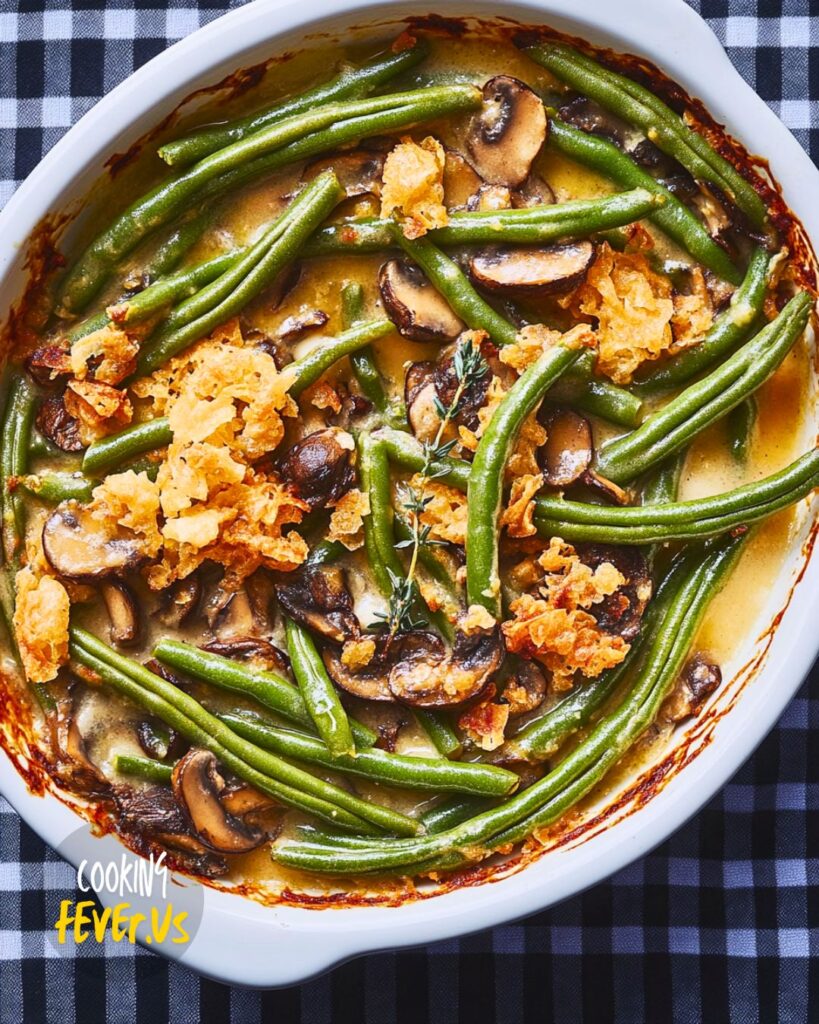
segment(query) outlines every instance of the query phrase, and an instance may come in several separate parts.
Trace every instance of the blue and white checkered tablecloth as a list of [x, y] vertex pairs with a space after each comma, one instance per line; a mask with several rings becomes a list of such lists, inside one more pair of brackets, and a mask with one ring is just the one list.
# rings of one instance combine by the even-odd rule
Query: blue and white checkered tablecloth
[[[62, 899], [74, 894], [74, 873], [31, 832], [0, 797], [0, 1024], [162, 1024], [364, 1021], [369, 1024], [430, 1022], [600, 1024], [650, 1022], [684, 1024], [815, 1024], [819, 1019], [819, 666], [767, 740], [719, 796], [659, 849], [590, 891], [527, 920], [419, 950], [377, 955], [357, 960], [301, 987], [266, 993], [226, 988], [129, 945], [82, 967], [55, 954], [46, 937]], [[125, 76], [162, 49], [235, 5], [211, 0], [0, 0], [0, 205], [69, 126]], [[740, 72], [793, 131], [815, 160], [819, 155], [819, 1], [810, 0], [690, 0], [712, 25]]]

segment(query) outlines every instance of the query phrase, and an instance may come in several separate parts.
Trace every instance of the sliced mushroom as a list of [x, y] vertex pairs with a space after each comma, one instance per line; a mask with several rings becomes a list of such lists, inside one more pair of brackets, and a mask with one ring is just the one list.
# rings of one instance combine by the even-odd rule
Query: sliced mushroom
[[38, 431], [63, 451], [74, 452], [83, 450], [85, 446], [80, 437], [78, 420], [67, 411], [62, 394], [58, 396], [53, 395], [46, 398], [42, 404], [36, 418], [35, 424]]
[[210, 751], [194, 748], [177, 763], [172, 776], [172, 786], [175, 797], [188, 814], [197, 836], [207, 847], [215, 852], [229, 854], [244, 853], [256, 848], [264, 841], [264, 835], [261, 831], [251, 828], [227, 811], [220, 801], [220, 794], [225, 787], [225, 781], [218, 772], [216, 758]]
[[322, 327], [330, 320], [327, 313], [318, 309], [309, 309], [288, 317], [279, 325], [277, 335], [279, 340], [288, 343], [294, 341], [309, 331]]
[[443, 707], [461, 704], [478, 696], [500, 666], [503, 658], [503, 647], [499, 632], [496, 627], [490, 631], [477, 631], [469, 635], [460, 630], [456, 632], [451, 652], [446, 652], [438, 638], [431, 634], [419, 632], [407, 634], [401, 649], [400, 659], [390, 671], [388, 681], [390, 692], [401, 702], [420, 707]]
[[[460, 394], [456, 422], [474, 431], [478, 424], [478, 411], [484, 406], [492, 375], [487, 372], [477, 379], [473, 380], [467, 389]], [[451, 406], [459, 389], [460, 382], [455, 370], [455, 349], [441, 352], [434, 374], [436, 393], [439, 400], [447, 409]]]
[[172, 752], [174, 748], [180, 746], [181, 739], [175, 732], [158, 719], [147, 719], [139, 722], [136, 731], [137, 739], [141, 747], [149, 757], [162, 761], [166, 760]]
[[631, 641], [639, 634], [642, 616], [653, 590], [648, 564], [639, 548], [598, 544], [578, 545], [577, 551], [582, 561], [593, 569], [605, 562], [612, 563], [625, 579], [624, 585], [589, 609], [601, 630], [622, 636], [626, 641]]
[[202, 588], [201, 579], [198, 573], [193, 573], [185, 578], [177, 581], [163, 592], [160, 608], [154, 613], [156, 618], [165, 626], [178, 628], [186, 622], [197, 610], [202, 594]]
[[476, 254], [470, 261], [470, 272], [476, 284], [490, 292], [525, 298], [567, 292], [582, 282], [594, 258], [594, 247], [589, 240], [546, 247], [530, 247], [500, 248]]
[[49, 713], [49, 722], [53, 749], [57, 759], [57, 771], [60, 777], [75, 790], [88, 794], [98, 795], [109, 792], [109, 784], [88, 755], [85, 740], [76, 721], [77, 704], [72, 686], [68, 691], [56, 700], [56, 709]]
[[582, 478], [588, 469], [594, 456], [594, 447], [591, 425], [586, 418], [569, 409], [557, 408], [550, 410], [541, 418], [547, 433], [547, 441], [537, 450], [538, 463], [543, 471], [544, 483], [549, 487], [566, 488]]
[[505, 680], [502, 696], [502, 701], [509, 705], [509, 717], [515, 717], [529, 713], [541, 705], [546, 695], [547, 689], [547, 682], [544, 672], [535, 661], [516, 659], [516, 663], [513, 673]]
[[237, 780], [233, 780], [225, 785], [219, 796], [220, 803], [227, 812], [235, 817], [244, 818], [278, 806], [273, 798], [246, 783]]
[[381, 196], [383, 170], [385, 159], [385, 153], [360, 149], [347, 151], [314, 161], [308, 164], [304, 171], [303, 180], [309, 181], [328, 168], [334, 171], [348, 198], [372, 193], [376, 197]]
[[615, 504], [623, 506], [630, 504], [632, 499], [631, 493], [614, 482], [602, 476], [592, 469], [588, 469], [584, 475], [583, 481], [586, 485], [595, 490], [607, 500]]
[[536, 207], [542, 205], [550, 205], [556, 202], [555, 194], [549, 184], [539, 176], [534, 174], [529, 176], [519, 188], [511, 193], [512, 207], [516, 209]]
[[441, 294], [435, 289], [417, 266], [403, 259], [392, 259], [385, 263], [379, 271], [379, 286], [383, 303], [390, 318], [404, 337], [419, 342], [445, 342], [454, 340], [465, 328], [463, 321], [456, 315]]
[[277, 468], [283, 479], [292, 487], [296, 494], [314, 510], [334, 504], [347, 492], [354, 483], [355, 475], [351, 459], [354, 448], [350, 435], [336, 427], [328, 427], [308, 435], [288, 449], [277, 462]]
[[111, 580], [104, 583], [100, 588], [110, 621], [109, 628], [109, 635], [112, 643], [118, 646], [128, 646], [137, 643], [140, 633], [140, 620], [137, 600], [132, 590], [122, 580]]
[[289, 662], [286, 656], [273, 644], [262, 638], [244, 636], [225, 641], [217, 640], [204, 645], [203, 650], [231, 659], [250, 662], [267, 671], [271, 671], [281, 674], [286, 674], [289, 669]]
[[353, 610], [352, 598], [347, 587], [345, 570], [336, 565], [310, 566], [291, 575], [286, 583], [277, 584], [275, 591], [278, 600], [286, 612], [294, 621], [315, 633], [337, 643], [358, 637], [361, 629]]
[[229, 600], [221, 606], [212, 619], [211, 628], [215, 633], [218, 639], [227, 642], [237, 637], [245, 637], [254, 633], [259, 626], [250, 599], [245, 589], [229, 594]]
[[395, 700], [388, 683], [389, 668], [377, 655], [363, 668], [353, 669], [343, 664], [339, 648], [325, 647], [321, 652], [325, 667], [330, 677], [339, 688], [363, 700], [382, 702]]
[[609, 140], [622, 149], [630, 130], [626, 123], [588, 98], [581, 95], [574, 98], [568, 103], [562, 106], [558, 112], [561, 119], [589, 134], [600, 136]]
[[435, 373], [436, 365], [428, 361], [410, 364], [405, 379], [405, 401], [408, 422], [415, 436], [422, 442], [432, 441], [436, 435], [441, 423], [441, 417], [437, 410]]
[[548, 126], [544, 106], [539, 97], [523, 83], [511, 76], [498, 76], [488, 80], [483, 89], [483, 110], [472, 120], [468, 140], [468, 148], [477, 171], [485, 181], [513, 188], [520, 186], [530, 174], [532, 166], [546, 139]]
[[462, 209], [466, 208], [470, 199], [478, 190], [482, 184], [481, 178], [468, 162], [459, 152], [447, 149], [445, 155], [445, 159], [443, 181], [445, 206], [450, 210]]
[[719, 686], [722, 680], [722, 674], [719, 665], [707, 660], [703, 654], [697, 654], [688, 662], [663, 706], [660, 717], [666, 721], [675, 723], [698, 714], [706, 700]]
[[120, 526], [111, 518], [102, 519], [92, 518], [91, 513], [76, 501], [70, 500], [60, 504], [46, 521], [42, 534], [43, 551], [47, 560], [57, 574], [68, 579], [88, 582], [123, 575], [138, 568], [148, 560], [143, 543], [134, 533]]

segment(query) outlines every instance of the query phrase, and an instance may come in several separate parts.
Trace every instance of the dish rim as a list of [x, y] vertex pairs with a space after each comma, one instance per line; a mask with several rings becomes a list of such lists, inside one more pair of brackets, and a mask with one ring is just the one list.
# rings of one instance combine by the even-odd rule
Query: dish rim
[[[193, 941], [179, 953], [185, 965], [218, 980], [257, 987], [295, 984], [361, 953], [437, 941], [492, 926], [539, 911], [600, 881], [662, 842], [712, 798], [770, 730], [808, 672], [819, 647], [819, 638], [810, 635], [810, 594], [819, 584], [819, 558], [813, 553], [774, 635], [767, 658], [749, 689], [720, 726], [720, 735], [641, 810], [577, 847], [555, 850], [511, 877], [396, 907], [366, 907], [319, 911], [289, 906], [265, 906], [206, 886], [203, 922]], [[63, 206], [68, 191], [83, 192], [109, 154], [154, 125], [157, 105], [171, 108], [200, 84], [217, 80], [228, 70], [248, 64], [247, 53], [263, 46], [272, 54], [282, 51], [284, 37], [430, 12], [428, 3], [395, 0], [254, 0], [192, 33], [150, 61], [99, 102], [54, 146], [0, 213], [0, 308], [6, 309], [17, 296], [22, 279], [20, 249], [43, 216]], [[819, 172], [787, 129], [737, 73], [707, 23], [681, 0], [657, 0], [648, 19], [643, 0], [575, 0], [570, 17], [557, 0], [525, 0], [501, 5], [503, 16], [531, 24], [543, 23], [626, 52], [642, 53], [694, 95], [753, 152], [773, 153], [772, 170], [809, 237], [819, 238], [819, 215], [807, 203], [810, 186], [819, 184]], [[78, 826], [77, 815], [50, 793], [43, 798], [30, 793], [9, 758], [0, 757], [0, 791], [30, 827], [55, 849]], [[498, 2], [449, 0], [436, 5], [439, 14], [498, 17]]]

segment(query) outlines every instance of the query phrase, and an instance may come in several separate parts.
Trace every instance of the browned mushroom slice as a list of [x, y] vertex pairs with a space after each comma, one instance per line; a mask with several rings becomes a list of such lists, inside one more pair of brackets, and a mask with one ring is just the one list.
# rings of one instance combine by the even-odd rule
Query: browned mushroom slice
[[278, 806], [272, 797], [239, 780], [233, 780], [224, 787], [219, 796], [220, 803], [225, 810], [233, 816], [243, 818], [247, 815], [252, 815]]
[[333, 504], [347, 492], [354, 483], [355, 475], [351, 462], [354, 445], [350, 435], [336, 427], [329, 427], [308, 435], [288, 449], [278, 461], [277, 468], [283, 479], [292, 487], [296, 494], [314, 510]]
[[488, 80], [483, 89], [483, 110], [472, 120], [468, 140], [468, 148], [477, 171], [486, 182], [515, 188], [522, 184], [530, 174], [533, 163], [545, 141], [548, 127], [544, 106], [539, 97], [523, 83], [511, 76], [498, 76]]
[[441, 423], [441, 418], [437, 410], [435, 373], [436, 367], [433, 362], [425, 361], [411, 364], [407, 371], [405, 379], [405, 401], [408, 422], [415, 436], [422, 442], [432, 441], [436, 435]]
[[[492, 375], [487, 372], [472, 382], [466, 390], [460, 393], [456, 421], [471, 430], [477, 429], [478, 421], [478, 410], [484, 406]], [[435, 371], [435, 385], [437, 397], [445, 408], [450, 408], [462, 383], [455, 372], [455, 350], [441, 353]]]
[[706, 700], [719, 686], [722, 680], [722, 674], [719, 665], [708, 660], [701, 654], [697, 654], [687, 664], [662, 708], [661, 717], [667, 721], [675, 723], [698, 714]]
[[390, 318], [404, 337], [419, 342], [445, 342], [454, 340], [465, 328], [463, 321], [456, 315], [441, 294], [435, 289], [417, 266], [403, 259], [392, 259], [384, 264], [379, 271], [379, 285], [383, 303]]
[[476, 284], [490, 292], [525, 298], [567, 292], [582, 282], [594, 258], [594, 247], [589, 240], [546, 247], [517, 247], [510, 249], [501, 248], [477, 254], [470, 260], [470, 272]]
[[213, 609], [218, 608], [210, 620], [210, 627], [214, 632], [219, 640], [229, 642], [235, 638], [253, 635], [259, 627], [248, 593], [243, 589], [229, 595], [229, 600], [219, 607], [218, 600], [214, 602]]
[[201, 579], [198, 573], [193, 573], [184, 579], [177, 581], [163, 592], [160, 608], [154, 613], [157, 619], [164, 625], [170, 627], [181, 627], [195, 612], [201, 599], [202, 591]]
[[138, 641], [140, 632], [140, 620], [137, 600], [132, 590], [121, 580], [112, 580], [104, 583], [100, 588], [110, 621], [109, 632], [111, 642], [119, 646], [133, 645]]
[[152, 758], [163, 761], [169, 756], [173, 747], [178, 746], [181, 740], [175, 732], [158, 719], [147, 719], [139, 722], [136, 729], [136, 733], [139, 744], [145, 753]]
[[361, 149], [348, 151], [313, 161], [304, 169], [303, 180], [309, 181], [323, 171], [329, 169], [333, 169], [348, 198], [369, 194], [381, 196], [383, 170], [385, 159], [385, 153]]
[[276, 597], [286, 612], [293, 620], [311, 631], [338, 643], [358, 637], [361, 628], [353, 611], [352, 599], [346, 583], [346, 575], [343, 569], [336, 565], [307, 567], [290, 577], [287, 582], [278, 584], [275, 589]]
[[202, 649], [208, 652], [217, 654], [224, 657], [249, 662], [266, 670], [286, 675], [290, 666], [286, 656], [275, 645], [264, 639], [250, 636], [243, 636], [224, 641], [217, 640], [204, 645]]
[[172, 784], [173, 792], [180, 804], [187, 812], [197, 836], [209, 848], [219, 853], [243, 853], [256, 848], [264, 841], [264, 833], [251, 828], [227, 811], [220, 801], [220, 794], [225, 787], [225, 781], [218, 772], [216, 758], [210, 751], [194, 748], [179, 761], [173, 771]]
[[505, 681], [502, 696], [503, 702], [509, 705], [509, 717], [516, 717], [533, 711], [543, 702], [547, 689], [547, 682], [544, 672], [536, 662], [518, 659], [514, 671]]
[[361, 699], [372, 701], [395, 701], [388, 682], [390, 666], [375, 657], [366, 667], [354, 669], [342, 663], [340, 649], [327, 647], [322, 650], [322, 656], [326, 670], [333, 681], [339, 688]]
[[625, 584], [589, 609], [601, 630], [622, 636], [627, 641], [633, 640], [639, 633], [642, 616], [653, 590], [648, 564], [639, 548], [598, 544], [578, 545], [577, 552], [582, 561], [593, 569], [605, 562], [612, 563], [625, 579]]
[[442, 707], [458, 705], [479, 695], [502, 662], [503, 650], [498, 629], [486, 632], [480, 631], [468, 635], [461, 631], [456, 632], [452, 650], [447, 653], [440, 641], [432, 634], [419, 632], [407, 634], [401, 648], [400, 659], [389, 673], [389, 687], [396, 699], [409, 705], [423, 707]]
[[537, 175], [530, 175], [522, 185], [511, 193], [511, 199], [512, 207], [516, 209], [536, 207], [542, 205], [550, 205], [556, 202], [555, 194], [547, 182]]
[[109, 791], [109, 784], [88, 755], [85, 740], [76, 721], [77, 704], [71, 687], [67, 693], [57, 699], [55, 709], [48, 715], [52, 744], [57, 760], [56, 770], [60, 778], [74, 789], [87, 794], [99, 794]]
[[570, 486], [582, 478], [590, 466], [594, 453], [592, 430], [589, 421], [570, 409], [556, 408], [548, 411], [542, 420], [547, 433], [547, 440], [538, 450], [537, 457], [547, 486], [563, 488]]
[[287, 317], [280, 325], [277, 333], [280, 340], [286, 342], [292, 342], [307, 332], [325, 326], [330, 319], [327, 313], [318, 309], [312, 309]]
[[583, 481], [586, 485], [595, 490], [613, 504], [626, 505], [630, 503], [632, 496], [629, 492], [612, 481], [602, 476], [592, 469], [588, 469], [584, 475]]
[[123, 575], [138, 568], [147, 561], [143, 543], [134, 533], [120, 526], [110, 518], [103, 519], [93, 518], [90, 512], [73, 499], [59, 504], [43, 526], [42, 540], [45, 557], [57, 575], [70, 579], [88, 582]]
[[471, 197], [478, 191], [482, 184], [482, 180], [475, 170], [461, 154], [453, 150], [447, 149], [445, 155], [445, 159], [443, 181], [445, 206], [450, 210], [466, 208]]
[[63, 451], [74, 452], [83, 450], [85, 446], [80, 438], [78, 420], [68, 412], [64, 404], [63, 395], [47, 397], [43, 402], [37, 415], [35, 424], [40, 433]]
[[71, 376], [72, 368], [70, 353], [67, 342], [62, 344], [45, 346], [37, 349], [29, 355], [25, 361], [26, 370], [35, 382], [43, 386], [53, 385], [57, 378]]
[[561, 107], [558, 112], [562, 120], [579, 128], [586, 133], [600, 136], [609, 140], [619, 147], [624, 148], [627, 135], [630, 130], [628, 124], [585, 96], [579, 95]]

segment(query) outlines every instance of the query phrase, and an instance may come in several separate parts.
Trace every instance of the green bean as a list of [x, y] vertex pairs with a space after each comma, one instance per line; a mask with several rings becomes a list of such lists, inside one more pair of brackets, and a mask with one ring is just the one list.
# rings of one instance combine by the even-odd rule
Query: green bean
[[641, 502], [642, 506], [669, 504], [677, 500], [682, 473], [686, 457], [686, 451], [681, 451], [661, 464], [641, 489]]
[[16, 483], [29, 494], [46, 502], [53, 503], [58, 503], [65, 500], [76, 500], [83, 503], [90, 501], [94, 482], [80, 473], [56, 472], [47, 471], [37, 474], [20, 477]]
[[133, 425], [92, 443], [85, 452], [82, 465], [83, 470], [86, 474], [95, 475], [102, 473], [134, 456], [166, 446], [172, 442], [173, 436], [167, 417], [161, 417]]
[[[239, 737], [187, 693], [138, 663], [117, 653], [85, 630], [72, 626], [71, 635], [72, 656], [78, 651], [90, 655], [100, 663], [131, 679], [142, 693], [148, 691], [171, 707], [176, 714], [174, 722], [163, 714], [158, 715], [167, 724], [190, 739], [190, 723], [211, 741], [204, 746], [213, 751], [231, 770], [235, 770], [214, 747], [219, 747], [256, 770], [300, 792], [332, 803], [349, 815], [387, 830], [407, 835], [418, 834], [418, 823], [404, 815], [353, 796], [346, 791], [323, 781], [254, 746]], [[200, 742], [198, 735], [192, 742]]]
[[[384, 414], [389, 410], [383, 380], [377, 366], [372, 348], [367, 346], [349, 356], [352, 370], [361, 391], [379, 413]], [[363, 319], [364, 291], [360, 283], [349, 281], [342, 286], [341, 294], [342, 306], [342, 322], [345, 329], [350, 328]]]
[[[404, 468], [416, 472], [421, 472], [425, 464], [425, 454], [422, 446], [410, 433], [383, 427], [372, 433], [372, 440], [382, 447], [389, 459]], [[465, 492], [468, 486], [471, 464], [465, 461], [447, 457], [433, 460], [431, 466], [436, 481], [442, 482]]]
[[[251, 698], [288, 720], [312, 730], [314, 724], [301, 693], [286, 679], [274, 672], [262, 670], [198, 648], [186, 643], [163, 638], [153, 648], [152, 655], [163, 664], [225, 690], [235, 692]], [[354, 720], [349, 720], [354, 740], [359, 748], [373, 745], [378, 739], [377, 734], [366, 726]]]
[[312, 548], [305, 561], [305, 566], [314, 566], [328, 564], [337, 560], [347, 552], [347, 548], [339, 541], [322, 540]]
[[285, 842], [273, 847], [272, 856], [278, 862], [308, 870], [341, 873], [389, 872], [406, 873], [406, 868], [445, 863], [448, 868], [484, 849], [498, 846], [523, 833], [522, 822], [529, 832], [538, 825], [546, 807], [550, 811], [559, 800], [562, 812], [593, 789], [649, 725], [681, 665], [708, 604], [735, 563], [744, 541], [733, 539], [686, 561], [686, 575], [675, 598], [671, 601], [640, 670], [619, 708], [602, 718], [587, 737], [549, 773], [513, 798], [447, 831], [419, 839], [395, 839], [388, 843], [375, 840], [367, 847], [344, 850], [316, 843]]
[[2, 528], [2, 544], [5, 563], [14, 573], [18, 569], [25, 538], [25, 504], [20, 493], [13, 488], [16, 479], [26, 474], [28, 462], [28, 451], [36, 401], [36, 390], [25, 375], [17, 374], [10, 382], [8, 399], [0, 444], [0, 480], [2, 484], [3, 519]]
[[758, 229], [762, 227], [768, 217], [765, 205], [753, 186], [735, 167], [715, 150], [706, 138], [688, 125], [654, 92], [630, 78], [602, 66], [581, 52], [559, 43], [546, 42], [527, 49], [526, 54], [579, 92], [605, 107], [644, 132], [648, 139], [688, 170], [695, 179], [709, 181], [727, 193]]
[[710, 269], [720, 277], [734, 284], [740, 284], [741, 276], [725, 252], [711, 237], [703, 225], [690, 210], [649, 174], [641, 169], [631, 158], [605, 139], [585, 133], [570, 126], [551, 113], [549, 133], [547, 144], [571, 159], [592, 168], [602, 175], [627, 188], [640, 187], [664, 196], [665, 202], [657, 211], [649, 215], [649, 219], [659, 227], [700, 263]]
[[319, 747], [326, 748], [331, 762], [356, 756], [356, 750], [348, 718], [337, 691], [325, 668], [321, 657], [309, 633], [303, 627], [287, 618], [285, 622], [288, 649], [292, 670], [302, 697], [321, 740]]
[[413, 713], [416, 722], [440, 755], [444, 758], [456, 758], [460, 756], [463, 746], [458, 735], [441, 712], [437, 713], [433, 709], [419, 708], [414, 708]]
[[643, 402], [641, 398], [627, 390], [595, 377], [596, 353], [590, 350], [584, 350], [575, 363], [556, 387], [555, 396], [570, 402], [577, 409], [619, 425], [633, 428], [639, 424], [643, 406]]
[[[94, 474], [106, 471], [132, 457], [170, 444], [174, 438], [166, 416], [130, 426], [117, 433], [93, 442], [86, 451], [82, 463], [84, 472]], [[395, 329], [389, 320], [372, 320], [353, 328], [288, 365], [286, 371], [292, 381], [289, 392], [296, 397], [317, 380], [335, 362], [359, 348], [391, 333]]]
[[175, 270], [189, 249], [199, 241], [211, 221], [212, 211], [206, 210], [185, 220], [172, 230], [166, 238], [159, 244], [151, 257], [142, 267], [142, 275], [150, 282], [168, 275]]
[[138, 374], [143, 375], [151, 373], [180, 352], [240, 311], [253, 299], [272, 283], [281, 270], [296, 257], [304, 241], [345, 195], [333, 171], [325, 171], [309, 183], [246, 254], [219, 278], [174, 309], [160, 328], [157, 335], [141, 348], [138, 360]]
[[[433, 285], [442, 295], [456, 314], [473, 330], [486, 330], [494, 344], [501, 347], [515, 342], [518, 332], [515, 326], [495, 311], [475, 290], [462, 270], [426, 237], [413, 240], [406, 239], [396, 225], [396, 236], [402, 248], [422, 269]], [[588, 383], [579, 397], [591, 397], [598, 414], [619, 424], [623, 415], [627, 418], [623, 425], [633, 425], [635, 404], [639, 410], [640, 401], [608, 381], [594, 380]]]
[[314, 109], [329, 102], [362, 97], [399, 74], [417, 65], [428, 54], [428, 46], [423, 40], [415, 40], [412, 45], [400, 50], [377, 55], [358, 68], [344, 67], [340, 73], [325, 83], [283, 100], [264, 110], [229, 123], [203, 129], [163, 145], [158, 151], [160, 158], [173, 167], [187, 165], [286, 118]]
[[170, 785], [173, 771], [173, 766], [151, 759], [139, 756], [123, 755], [116, 755], [114, 763], [115, 770], [120, 774], [136, 777], [145, 781], [159, 784]]
[[[601, 198], [572, 200], [565, 202], [521, 209], [452, 213], [446, 227], [431, 230], [428, 235], [437, 245], [448, 246], [518, 243], [541, 244], [586, 237], [602, 230], [635, 222], [659, 208], [665, 201], [664, 196], [639, 188]], [[361, 218], [327, 226], [316, 232], [305, 247], [304, 255], [312, 257], [342, 253], [359, 254], [377, 253], [396, 246], [393, 221], [376, 218]]]
[[359, 775], [372, 780], [410, 789], [473, 794], [487, 796], [505, 796], [517, 787], [519, 781], [515, 773], [492, 765], [453, 762], [442, 759], [394, 754], [373, 748], [354, 755], [331, 756], [319, 740], [290, 730], [275, 728], [259, 718], [241, 714], [227, 714], [220, 717], [237, 733], [259, 746], [284, 757], [322, 765], [347, 774]]
[[758, 408], [755, 396], [751, 396], [734, 408], [726, 417], [726, 425], [728, 433], [728, 449], [735, 462], [742, 466], [747, 464], [754, 428], [758, 415]]
[[647, 419], [634, 431], [605, 445], [598, 455], [596, 469], [605, 477], [618, 483], [627, 482], [687, 444], [700, 431], [723, 416], [762, 385], [774, 372], [804, 330], [812, 307], [812, 296], [803, 292], [791, 299], [780, 315], [707, 377], [690, 386]]
[[536, 407], [549, 387], [578, 358], [579, 352], [559, 344], [544, 352], [522, 375], [506, 394], [480, 439], [471, 468], [467, 493], [468, 516], [467, 523], [466, 566], [467, 573], [466, 592], [468, 605], [481, 604], [498, 620], [501, 616], [498, 562], [499, 524], [505, 467], [523, 421]]
[[353, 140], [475, 107], [480, 103], [480, 92], [473, 86], [456, 85], [324, 106], [274, 124], [218, 151], [169, 181], [161, 183], [119, 215], [110, 227], [93, 241], [64, 278], [58, 302], [61, 315], [71, 315], [80, 311], [101, 289], [116, 263], [136, 247], [147, 235], [174, 218], [193, 201], [205, 203], [213, 197], [244, 184], [266, 173]]
[[446, 831], [470, 819], [487, 808], [487, 802], [485, 798], [470, 797], [452, 797], [438, 804], [433, 808], [421, 815], [420, 819], [425, 829], [426, 833], [431, 835]]
[[[287, 805], [317, 816], [340, 828], [349, 829], [359, 833], [370, 833], [378, 831], [376, 826], [333, 802], [337, 788], [325, 783], [327, 789], [311, 785], [317, 792], [304, 792], [289, 783], [295, 780], [300, 784], [302, 775], [317, 782], [313, 777], [290, 766], [280, 769], [284, 762], [244, 741], [203, 709], [195, 718], [187, 716], [172, 702], [89, 650], [75, 639], [68, 645], [71, 658], [95, 672], [103, 682], [168, 724], [191, 743], [212, 752], [227, 769], [262, 792]], [[229, 745], [221, 742], [220, 737], [228, 739]], [[199, 717], [206, 723], [200, 724]]]
[[647, 370], [646, 375], [632, 385], [639, 394], [658, 394], [685, 384], [702, 371], [710, 367], [744, 340], [762, 311], [767, 286], [771, 257], [763, 248], [757, 248], [752, 255], [743, 283], [732, 296], [729, 306], [715, 321], [699, 343], [656, 366]]
[[394, 325], [387, 319], [377, 319], [358, 324], [343, 332], [334, 339], [316, 348], [287, 366], [283, 372], [293, 376], [293, 381], [289, 389], [290, 394], [297, 397], [308, 387], [317, 381], [329, 367], [345, 356], [353, 354], [369, 344], [394, 332]]
[[357, 437], [358, 457], [358, 470], [362, 491], [369, 497], [369, 513], [363, 517], [365, 549], [369, 566], [377, 586], [384, 597], [389, 598], [393, 591], [393, 578], [401, 579], [404, 575], [404, 570], [395, 548], [393, 525], [393, 510], [390, 497], [390, 472], [386, 449], [368, 432], [363, 432]]

